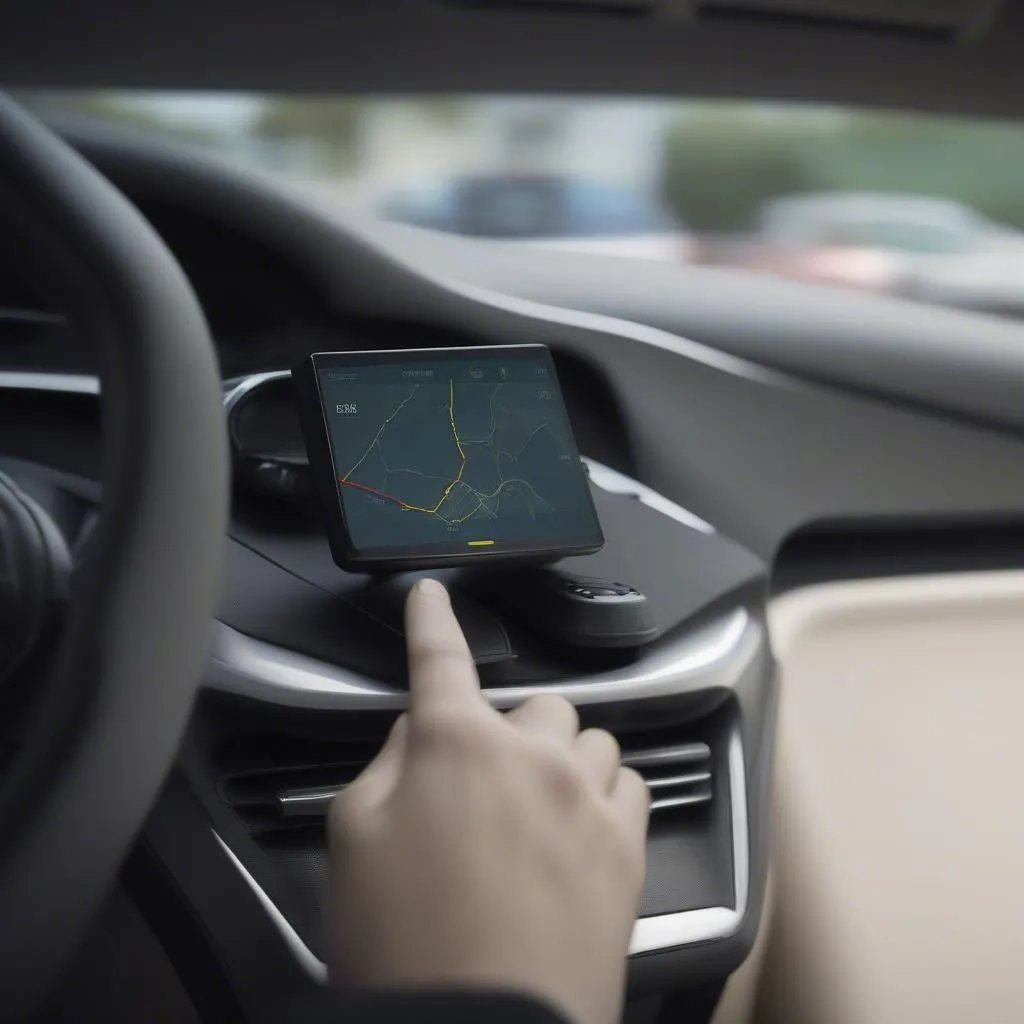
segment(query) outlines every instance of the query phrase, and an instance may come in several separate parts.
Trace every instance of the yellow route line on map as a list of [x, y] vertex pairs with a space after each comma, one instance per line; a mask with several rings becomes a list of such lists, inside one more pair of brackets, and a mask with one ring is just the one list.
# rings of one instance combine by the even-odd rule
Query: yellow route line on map
[[405, 510], [417, 511], [430, 514], [436, 514], [447, 499], [451, 491], [462, 479], [466, 462], [466, 456], [459, 438], [454, 417], [454, 381], [450, 380], [450, 393], [449, 412], [452, 431], [461, 459], [460, 469], [456, 478], [448, 484], [442, 496], [433, 508], [422, 507], [404, 503], [401, 507]]

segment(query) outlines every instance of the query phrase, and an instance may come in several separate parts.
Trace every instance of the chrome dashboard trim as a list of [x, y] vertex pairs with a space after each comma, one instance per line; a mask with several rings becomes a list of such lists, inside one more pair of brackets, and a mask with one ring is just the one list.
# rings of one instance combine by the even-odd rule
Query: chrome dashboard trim
[[278, 908], [229, 846], [216, 831], [212, 831], [214, 837], [234, 867], [256, 897], [292, 954], [305, 972], [318, 983], [326, 984], [328, 980], [328, 970], [326, 965], [316, 957]]
[[73, 374], [7, 370], [0, 372], [0, 390], [23, 390], [96, 395], [100, 395], [100, 382], [98, 377], [85, 374]]
[[[741, 925], [747, 909], [750, 864], [748, 815], [744, 755], [738, 727], [729, 738], [728, 762], [733, 845], [734, 907], [711, 907], [641, 918], [635, 922], [628, 950], [630, 956], [659, 952], [705, 942], [722, 940], [734, 934]], [[326, 983], [329, 969], [315, 955], [224, 840], [214, 831], [214, 836], [235, 868], [255, 895], [296, 960], [311, 978], [319, 983]]]
[[[655, 698], [714, 688], [732, 689], [763, 646], [764, 626], [744, 608], [737, 608], [695, 629], [683, 632], [646, 650], [635, 663], [584, 677], [576, 677], [556, 682], [484, 689], [484, 695], [496, 709], [512, 708], [538, 692], [561, 695], [577, 706]], [[408, 692], [385, 684], [352, 670], [258, 640], [217, 621], [204, 675], [203, 687], [281, 706], [339, 711], [402, 710], [408, 705]]]
[[261, 385], [266, 383], [291, 377], [291, 370], [278, 370], [249, 375], [230, 382], [230, 387], [225, 386], [224, 399], [225, 410], [229, 413], [245, 395]]

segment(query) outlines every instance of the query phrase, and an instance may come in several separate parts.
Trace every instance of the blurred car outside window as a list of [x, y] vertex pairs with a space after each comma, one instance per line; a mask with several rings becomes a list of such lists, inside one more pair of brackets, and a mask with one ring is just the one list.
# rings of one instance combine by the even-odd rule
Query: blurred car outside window
[[[649, 191], [566, 176], [507, 173], [458, 177], [426, 189], [416, 187], [385, 197], [377, 209], [384, 219], [459, 235], [577, 251], [685, 261], [692, 252], [692, 238], [680, 219], [672, 215], [657, 195]], [[433, 201], [428, 211], [424, 207], [422, 196], [429, 195]]]

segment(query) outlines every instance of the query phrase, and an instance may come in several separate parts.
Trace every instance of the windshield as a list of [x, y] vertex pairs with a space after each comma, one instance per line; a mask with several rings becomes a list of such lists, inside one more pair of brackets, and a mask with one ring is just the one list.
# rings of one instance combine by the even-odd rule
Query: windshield
[[354, 212], [416, 229], [513, 245], [543, 245], [629, 258], [737, 267], [825, 286], [854, 288], [1013, 316], [1024, 315], [1024, 183], [1013, 169], [1024, 165], [1024, 130], [1016, 124], [816, 106], [744, 102], [472, 97], [397, 99], [250, 95], [92, 92], [35, 94], [22, 98], [51, 119], [88, 118], [211, 152], [226, 160], [274, 176], [328, 213]]

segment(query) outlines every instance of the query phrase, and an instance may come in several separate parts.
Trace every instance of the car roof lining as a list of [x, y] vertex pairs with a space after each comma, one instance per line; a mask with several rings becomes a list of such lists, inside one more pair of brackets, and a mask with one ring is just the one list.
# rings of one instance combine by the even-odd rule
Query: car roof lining
[[185, 0], [181, 3], [140, 5], [129, 0], [61, 0], [6, 9], [0, 41], [0, 77], [6, 86], [374, 93], [501, 93], [753, 97], [1014, 117], [1024, 114], [1024, 64], [1019, 59], [1019, 42], [1024, 39], [1024, 0], [1006, 0], [988, 25], [957, 39], [955, 34], [767, 16], [698, 18], [616, 17], [603, 13], [600, 4], [581, 5], [574, 11], [531, 4], [513, 7], [420, 0], [373, 0], [373, 4], [337, 0]]

